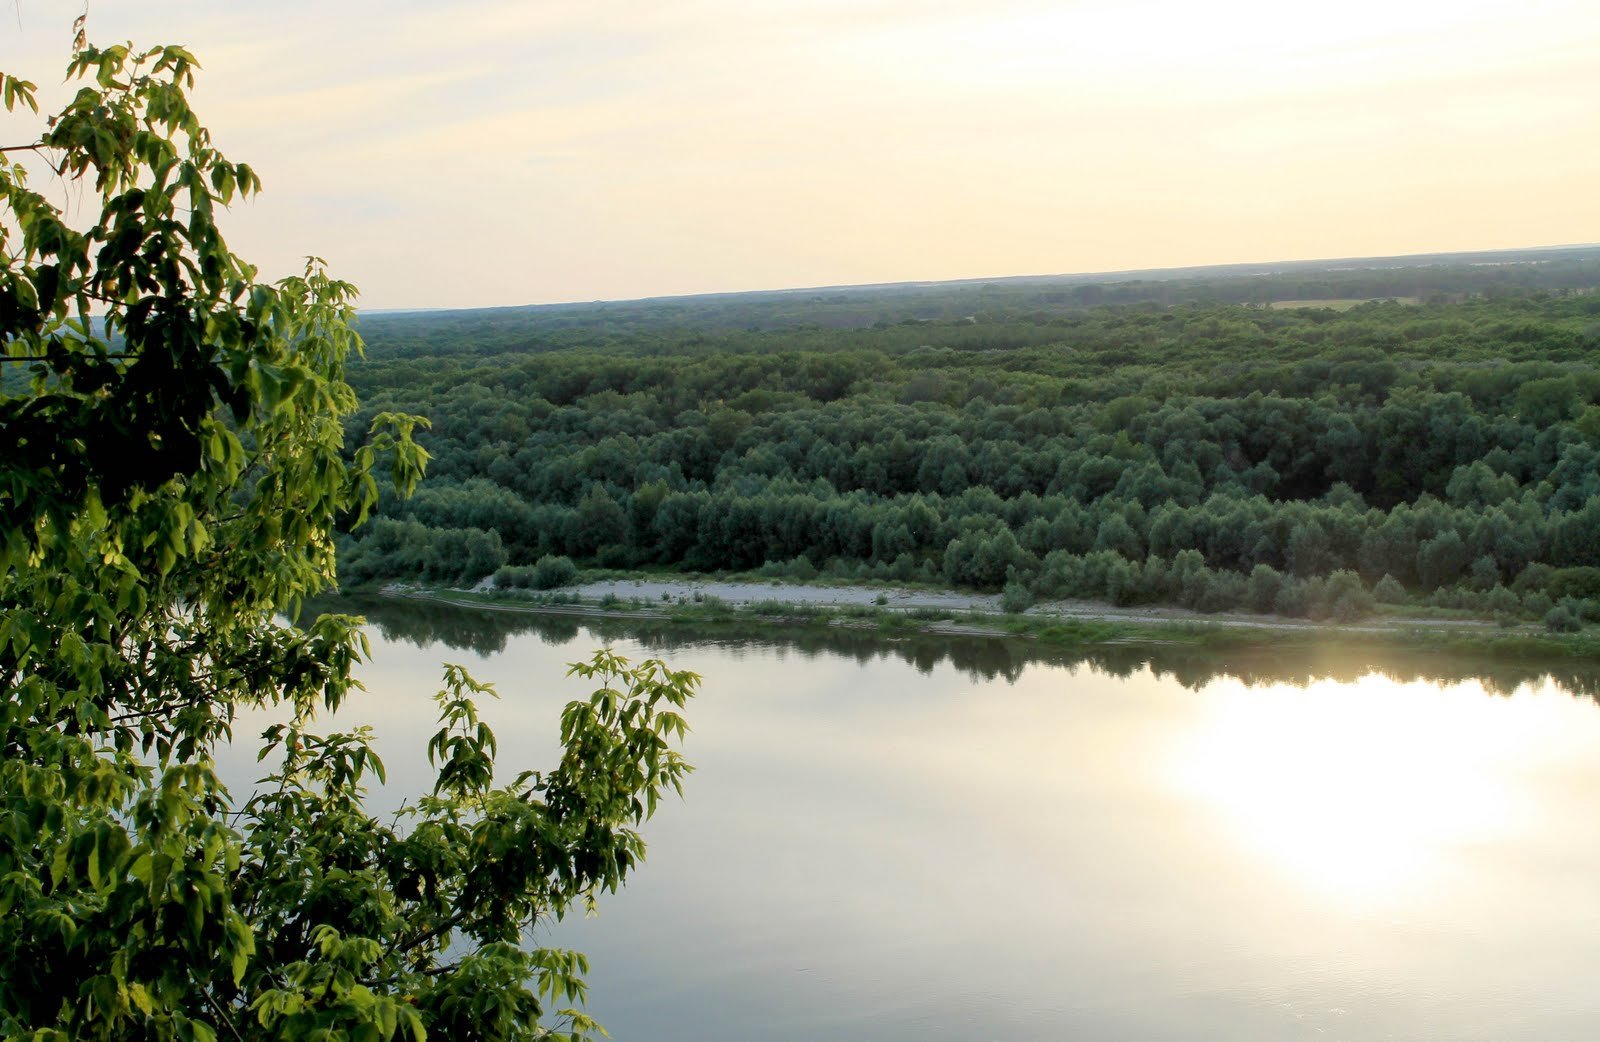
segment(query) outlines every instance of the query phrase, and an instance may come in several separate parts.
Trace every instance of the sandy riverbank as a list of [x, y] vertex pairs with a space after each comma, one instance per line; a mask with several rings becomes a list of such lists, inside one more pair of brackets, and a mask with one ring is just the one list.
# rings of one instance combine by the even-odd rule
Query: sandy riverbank
[[[715, 599], [735, 608], [776, 601], [800, 606], [844, 608], [870, 606], [892, 611], [935, 610], [1003, 615], [999, 595], [867, 586], [836, 586], [775, 581], [759, 582], [707, 579], [643, 577], [635, 579], [613, 579], [576, 584], [558, 591], [594, 604], [608, 597], [640, 601], [642, 610]], [[1336, 626], [1346, 632], [1384, 632], [1406, 627], [1464, 631], [1506, 632], [1489, 621], [1385, 616], [1351, 624], [1336, 624], [1274, 616], [1229, 613], [1205, 614], [1173, 607], [1118, 607], [1091, 601], [1062, 600], [1038, 603], [1023, 614], [1030, 618], [1145, 624], [1189, 622], [1228, 628], [1316, 631]], [[477, 592], [491, 592], [493, 588], [481, 583]]]

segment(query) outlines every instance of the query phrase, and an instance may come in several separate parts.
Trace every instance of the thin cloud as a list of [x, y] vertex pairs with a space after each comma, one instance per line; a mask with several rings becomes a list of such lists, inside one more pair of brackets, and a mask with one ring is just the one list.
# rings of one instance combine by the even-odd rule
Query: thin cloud
[[[457, 306], [771, 287], [1600, 240], [1600, 211], [1590, 201], [1600, 173], [1600, 144], [1571, 131], [1600, 117], [1592, 56], [1600, 46], [1600, 10], [1576, 0], [1459, 0], [1449, 6], [1354, 0], [1337, 10], [1265, 0], [987, 0], [686, 0], [680, 3], [473, 0], [222, 6], [154, 0], [95, 4], [89, 25], [96, 40], [185, 41], [206, 65], [196, 102], [224, 148], [261, 169], [268, 191], [234, 216], [232, 243], [269, 271], [292, 272], [305, 252], [324, 254], [378, 306]], [[48, 84], [64, 62], [69, 20], [31, 11], [0, 55], [0, 66]]]

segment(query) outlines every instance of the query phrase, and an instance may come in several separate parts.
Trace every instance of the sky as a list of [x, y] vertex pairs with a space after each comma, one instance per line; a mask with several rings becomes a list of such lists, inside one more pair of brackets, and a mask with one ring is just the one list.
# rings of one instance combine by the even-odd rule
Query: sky
[[[230, 245], [269, 275], [289, 274], [312, 252], [361, 289], [363, 308], [470, 307], [760, 289], [1536, 246], [1600, 241], [1600, 11], [1594, 0], [1346, 0], [1338, 5], [1261, 0], [651, 0], [413, 0], [258, 3], [94, 0], [87, 9], [93, 42], [184, 43], [204, 65], [194, 102], [220, 148], [260, 170], [266, 191], [226, 217]], [[80, 3], [14, 0], [0, 15], [0, 69], [39, 82], [45, 109], [69, 96], [59, 81]], [[4, 116], [8, 144], [38, 133], [34, 117]]]

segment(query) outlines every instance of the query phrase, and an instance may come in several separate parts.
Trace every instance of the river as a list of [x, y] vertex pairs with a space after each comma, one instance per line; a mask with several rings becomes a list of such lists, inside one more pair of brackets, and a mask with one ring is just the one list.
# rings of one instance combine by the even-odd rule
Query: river
[[[704, 675], [684, 750], [697, 771], [646, 827], [648, 861], [593, 919], [572, 918], [538, 939], [584, 950], [592, 960], [590, 1010], [620, 1042], [1021, 1039], [1126, 1040], [1572, 1040], [1600, 1033], [1600, 995], [1588, 973], [1600, 960], [1600, 722], [1593, 677], [1503, 666], [1489, 673], [1427, 659], [1363, 662], [1200, 655], [1179, 649], [1115, 647], [1074, 655], [986, 637], [886, 640], [875, 633], [673, 628], [383, 602], [366, 605], [374, 654], [338, 724], [373, 723], [390, 778], [371, 803], [389, 809], [423, 788], [440, 662], [462, 662], [503, 696], [480, 708], [498, 734], [505, 774], [553, 762], [558, 708], [586, 690], [563, 673], [603, 643], [632, 658], [658, 656]], [[238, 788], [258, 770], [240, 750], [221, 765]]]

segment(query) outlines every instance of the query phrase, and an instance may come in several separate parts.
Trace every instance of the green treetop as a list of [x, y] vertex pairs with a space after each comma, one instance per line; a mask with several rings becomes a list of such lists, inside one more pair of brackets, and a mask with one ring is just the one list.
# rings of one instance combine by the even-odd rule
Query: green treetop
[[[457, 667], [446, 667], [441, 729], [428, 748], [436, 785], [388, 824], [364, 812], [364, 783], [384, 773], [365, 732], [318, 735], [314, 715], [343, 701], [364, 647], [356, 618], [328, 615], [301, 629], [279, 620], [333, 580], [335, 524], [358, 525], [375, 501], [380, 459], [402, 492], [414, 488], [426, 461], [411, 416], [380, 414], [359, 446], [346, 445], [342, 420], [357, 407], [342, 366], [361, 343], [351, 326], [353, 289], [310, 261], [303, 275], [268, 284], [227, 248], [215, 220], [229, 202], [259, 190], [256, 172], [221, 155], [186, 100], [197, 62], [184, 48], [88, 47], [81, 35], [68, 75], [82, 86], [34, 137], [0, 151], [0, 667], [0, 1034], [4, 1039], [533, 1039], [592, 1026], [570, 1003], [583, 995], [581, 955], [522, 945], [531, 924], [620, 884], [644, 851], [635, 826], [688, 769], [667, 742], [685, 729], [678, 709], [699, 679], [652, 661], [636, 666], [603, 651], [573, 671], [600, 688], [562, 714], [563, 757], [553, 770], [496, 783], [493, 736], [471, 698], [487, 691]], [[237, 800], [219, 783], [211, 757], [241, 707], [288, 704], [292, 721], [266, 733], [272, 773], [257, 794]], [[0, 73], [0, 95], [15, 119], [38, 110], [32, 83]], [[29, 186], [25, 162], [46, 162], [79, 222]]]

